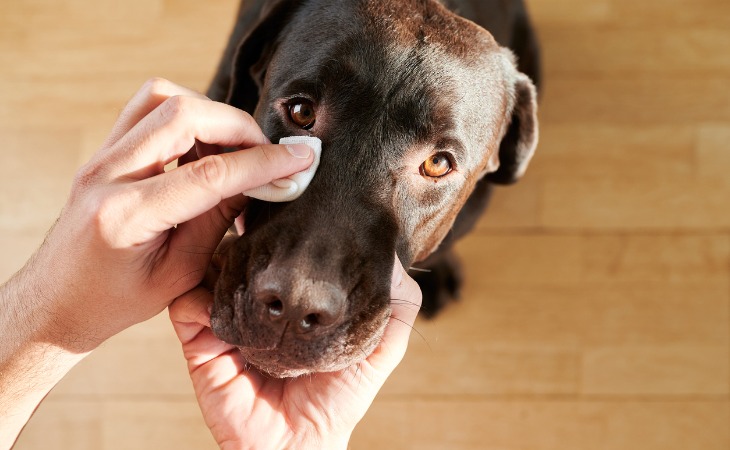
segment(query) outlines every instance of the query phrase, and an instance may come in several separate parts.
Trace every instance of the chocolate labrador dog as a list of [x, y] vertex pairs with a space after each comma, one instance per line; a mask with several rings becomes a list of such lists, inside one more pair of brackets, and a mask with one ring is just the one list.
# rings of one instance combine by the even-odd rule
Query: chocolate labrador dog
[[452, 242], [470, 229], [486, 205], [491, 185], [512, 183], [523, 174], [537, 144], [536, 87], [539, 77], [538, 45], [522, 0], [245, 0], [208, 96], [250, 112], [273, 143], [283, 136], [312, 135], [323, 140], [321, 163], [312, 183], [300, 198], [288, 203], [251, 202], [245, 212], [245, 233], [230, 249], [216, 288], [211, 323], [216, 336], [239, 347], [247, 362], [276, 378], [339, 370], [362, 360], [376, 347], [390, 315], [390, 281], [395, 253], [406, 267], [414, 265], [426, 270], [414, 273], [423, 289], [425, 314], [432, 315], [457, 294], [460, 278], [450, 249]]

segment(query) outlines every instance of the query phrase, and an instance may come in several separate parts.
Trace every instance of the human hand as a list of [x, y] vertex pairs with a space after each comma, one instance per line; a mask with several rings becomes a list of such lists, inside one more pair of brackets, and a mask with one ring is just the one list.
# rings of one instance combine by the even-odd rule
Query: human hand
[[356, 366], [335, 373], [320, 373], [293, 379], [272, 379], [247, 366], [236, 347], [218, 340], [210, 329], [210, 308], [213, 302], [212, 293], [205, 287], [199, 287], [178, 298], [169, 308], [170, 318], [181, 342], [196, 395], [205, 421], [220, 447], [225, 450], [297, 448], [344, 449], [355, 426], [362, 418], [387, 378], [403, 358], [413, 324], [421, 305], [421, 293], [416, 282], [408, 276], [396, 256], [391, 286], [392, 314], [380, 344], [368, 358]]
[[[198, 285], [220, 240], [247, 201], [240, 193], [306, 169], [313, 161], [313, 151], [307, 147], [270, 145], [253, 119], [244, 112], [162, 79], [148, 81], [126, 106], [104, 145], [76, 175], [68, 202], [45, 241], [23, 269], [0, 288], [0, 448], [9, 448], [37, 405], [71, 367], [110, 336], [163, 310], [172, 300]], [[201, 159], [165, 173], [164, 167], [195, 146]], [[246, 150], [221, 155], [219, 146], [235, 147]]]
[[[60, 345], [80, 352], [89, 351], [111, 335], [160, 313], [175, 298], [198, 285], [218, 244], [246, 201], [241, 192], [303, 170], [312, 163], [312, 151], [305, 147], [297, 149], [304, 154], [296, 158], [283, 146], [270, 144], [250, 115], [233, 107], [212, 101], [200, 94], [164, 80], [154, 79], [146, 83], [125, 108], [104, 145], [76, 175], [69, 200], [57, 222], [22, 277], [33, 292], [40, 293], [38, 312], [54, 317], [48, 332], [63, 340]], [[196, 145], [202, 150], [201, 159], [165, 173], [163, 168]], [[221, 154], [219, 146], [246, 148], [245, 151]]]

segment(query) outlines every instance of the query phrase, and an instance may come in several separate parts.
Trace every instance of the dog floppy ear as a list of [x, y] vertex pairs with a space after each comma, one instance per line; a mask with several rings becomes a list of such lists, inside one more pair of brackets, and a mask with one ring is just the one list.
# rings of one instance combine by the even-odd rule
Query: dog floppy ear
[[501, 142], [498, 154], [498, 163], [494, 161], [493, 167], [499, 166], [496, 170], [486, 175], [488, 181], [495, 184], [512, 184], [522, 177], [536, 148], [538, 140], [537, 95], [535, 86], [529, 77], [517, 71], [514, 83], [514, 105], [511, 112], [511, 118], [507, 129]]
[[[289, 16], [295, 9], [297, 1], [273, 0], [260, 0], [253, 2], [243, 1], [238, 12], [236, 23], [214, 78], [207, 92], [207, 96], [214, 101], [225, 102], [253, 114], [259, 99], [259, 94], [266, 68], [275, 44], [276, 37], [287, 21]], [[196, 146], [178, 160], [179, 166], [198, 160], [203, 155], [199, 154]]]
[[212, 99], [230, 104], [253, 114], [257, 104], [268, 64], [275, 49], [278, 35], [296, 9], [297, 1], [289, 0], [259, 0], [252, 5], [248, 2], [242, 2], [235, 26], [217, 73], [207, 95]]

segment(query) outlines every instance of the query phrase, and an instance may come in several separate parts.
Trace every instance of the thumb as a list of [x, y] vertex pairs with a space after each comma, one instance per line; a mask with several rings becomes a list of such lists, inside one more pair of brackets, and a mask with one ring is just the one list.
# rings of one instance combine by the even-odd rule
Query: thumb
[[379, 347], [366, 359], [381, 376], [380, 381], [381, 385], [389, 375], [402, 360], [406, 352], [411, 332], [422, 303], [422, 293], [417, 283], [407, 273], [396, 255], [394, 263], [394, 267], [391, 284], [391, 317], [387, 325]]

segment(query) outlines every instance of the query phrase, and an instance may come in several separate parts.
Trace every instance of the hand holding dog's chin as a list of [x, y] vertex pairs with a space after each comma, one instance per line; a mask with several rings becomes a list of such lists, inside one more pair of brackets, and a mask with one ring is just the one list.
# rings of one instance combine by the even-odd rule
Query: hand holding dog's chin
[[237, 348], [217, 339], [209, 327], [210, 314], [208, 310], [213, 300], [210, 290], [200, 287], [177, 299], [169, 308], [171, 320], [182, 345], [198, 401], [205, 420], [218, 444], [225, 450], [294, 448], [345, 449], [354, 428], [365, 414], [382, 385], [404, 356], [411, 330], [421, 304], [421, 293], [416, 282], [407, 275], [396, 257], [391, 293], [393, 299], [392, 314], [381, 343], [365, 361], [339, 372], [314, 374], [294, 379], [274, 379], [262, 375], [243, 361]]
[[[244, 205], [241, 192], [306, 169], [312, 162], [312, 152], [300, 147], [299, 158], [284, 146], [270, 145], [250, 115], [163, 80], [151, 80], [130, 100], [101, 149], [77, 173], [68, 202], [43, 244], [22, 270], [0, 289], [0, 389], [0, 449], [11, 443], [3, 440], [14, 439], [38, 403], [75, 363], [109, 337], [164, 310], [177, 297], [196, 286], [202, 279], [217, 245]], [[165, 173], [164, 166], [188, 152], [195, 145], [206, 157]], [[217, 155], [219, 146], [247, 148], [243, 151]]]

